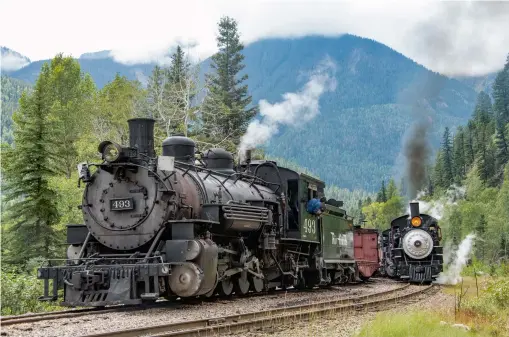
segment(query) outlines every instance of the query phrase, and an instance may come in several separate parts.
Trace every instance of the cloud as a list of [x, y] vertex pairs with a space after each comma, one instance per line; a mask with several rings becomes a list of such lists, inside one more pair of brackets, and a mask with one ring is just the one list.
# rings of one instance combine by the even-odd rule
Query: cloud
[[14, 71], [19, 69], [25, 66], [29, 63], [29, 60], [28, 60], [19, 54], [10, 50], [6, 50], [2, 49], [2, 51], [0, 59], [0, 69], [3, 71]]
[[[130, 1], [111, 0], [107, 1], [91, 0], [84, 6], [77, 3], [61, 0], [31, 1], [3, 0], [3, 15], [0, 28], [3, 32], [0, 43], [29, 55], [34, 59], [49, 58], [60, 52], [76, 55], [97, 50], [113, 50], [114, 59], [127, 63], [148, 62], [167, 62], [167, 52], [180, 41], [194, 43], [190, 51], [195, 59], [204, 59], [216, 51], [215, 35], [218, 21], [222, 15], [228, 15], [238, 19], [242, 42], [248, 44], [261, 38], [274, 37], [297, 37], [313, 34], [332, 36], [348, 33], [370, 38], [385, 44], [433, 70], [448, 73], [464, 73], [479, 74], [498, 70], [504, 63], [509, 43], [509, 30], [507, 4], [496, 6], [479, 2], [473, 4], [461, 2], [407, 1], [393, 1], [271, 0], [191, 0], [177, 3], [162, 0]], [[19, 26], [16, 13], [22, 13], [29, 25]], [[437, 39], [443, 32], [447, 33], [443, 40]], [[32, 10], [26, 11], [27, 5]]]

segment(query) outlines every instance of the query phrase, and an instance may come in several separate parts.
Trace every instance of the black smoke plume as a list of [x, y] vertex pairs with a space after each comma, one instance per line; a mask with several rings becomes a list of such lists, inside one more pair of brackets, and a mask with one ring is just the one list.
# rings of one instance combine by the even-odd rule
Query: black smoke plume
[[423, 118], [419, 118], [411, 127], [404, 142], [404, 153], [406, 166], [405, 169], [405, 177], [407, 181], [408, 191], [408, 197], [411, 199], [415, 199], [419, 190], [421, 190], [427, 180], [427, 165], [431, 151], [428, 139], [428, 135], [431, 124], [430, 122]]

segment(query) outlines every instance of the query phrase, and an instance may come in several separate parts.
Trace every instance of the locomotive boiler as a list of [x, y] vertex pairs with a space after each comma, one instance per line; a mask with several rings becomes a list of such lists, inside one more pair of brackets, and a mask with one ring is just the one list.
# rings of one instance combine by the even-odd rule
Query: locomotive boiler
[[[352, 220], [341, 207], [341, 202], [329, 200], [321, 217], [306, 212], [306, 204], [310, 198], [323, 196], [325, 184], [319, 180], [282, 167], [271, 161], [251, 161], [249, 150], [245, 162], [235, 166], [232, 154], [218, 147], [198, 154], [194, 141], [184, 136], [173, 136], [162, 141], [162, 155], [156, 156], [153, 137], [154, 119], [137, 118], [129, 120], [129, 147], [106, 141], [101, 142], [98, 149], [102, 157], [101, 164], [79, 164], [80, 179], [85, 185], [81, 206], [84, 224], [67, 225], [68, 259], [50, 262], [38, 270], [38, 278], [44, 280], [44, 294], [40, 300], [58, 300], [58, 290], [63, 288], [63, 306], [102, 306], [112, 304], [133, 304], [165, 298], [244, 294], [291, 286], [311, 288], [317, 286], [359, 280], [359, 273], [354, 257]], [[364, 278], [371, 276], [361, 272]]]
[[399, 217], [393, 220], [390, 228], [382, 232], [380, 237], [382, 262], [380, 270], [381, 274], [393, 278], [405, 280], [414, 283], [431, 283], [443, 269], [443, 248], [440, 244], [441, 238], [441, 231], [437, 219], [429, 215], [419, 213], [419, 202], [410, 202], [410, 214]]

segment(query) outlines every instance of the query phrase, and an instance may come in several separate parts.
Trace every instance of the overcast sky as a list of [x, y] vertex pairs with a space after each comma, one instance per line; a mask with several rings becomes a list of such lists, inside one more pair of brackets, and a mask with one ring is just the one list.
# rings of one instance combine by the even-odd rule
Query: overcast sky
[[66, 0], [0, 0], [0, 44], [15, 50], [34, 60], [51, 58], [60, 51], [77, 57], [84, 53], [108, 49], [114, 50], [114, 57], [121, 62], [161, 61], [166, 51], [178, 42], [198, 44], [192, 51], [194, 56], [204, 59], [216, 51], [216, 24], [222, 15], [229, 15], [238, 20], [242, 39], [246, 44], [264, 37], [295, 37], [311, 34], [335, 35], [350, 33], [374, 39], [389, 46], [431, 69], [448, 75], [469, 74], [481, 74], [498, 70], [502, 66], [509, 51], [509, 2], [470, 2], [368, 1], [358, 0], [354, 2], [325, 0], [233, 0], [161, 0], [125, 1], [103, 0], [72, 1]]

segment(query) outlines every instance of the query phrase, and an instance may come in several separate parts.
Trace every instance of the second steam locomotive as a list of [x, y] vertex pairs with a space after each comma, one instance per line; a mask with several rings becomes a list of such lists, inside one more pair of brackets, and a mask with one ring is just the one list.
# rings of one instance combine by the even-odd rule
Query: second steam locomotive
[[410, 214], [399, 217], [393, 220], [389, 229], [383, 231], [380, 237], [381, 261], [380, 274], [393, 278], [405, 280], [414, 283], [430, 283], [435, 279], [443, 269], [443, 248], [440, 244], [441, 240], [441, 229], [436, 218], [429, 215], [419, 213], [419, 202], [410, 202]]
[[145, 300], [152, 301], [162, 297], [169, 298], [240, 294], [264, 291], [281, 287], [311, 288], [369, 278], [379, 267], [377, 250], [378, 235], [377, 231], [355, 228], [339, 201], [327, 200], [322, 215], [318, 216], [305, 211], [308, 200], [323, 197], [325, 184], [321, 181], [280, 166], [271, 161], [251, 161], [249, 152], [244, 163], [235, 166], [232, 154], [222, 149], [209, 149], [197, 160], [195, 144], [191, 139], [180, 136], [169, 137], [162, 143], [162, 155], [156, 157], [153, 137], [154, 119], [129, 119], [129, 147], [106, 141], [98, 145], [103, 161], [93, 165], [82, 164], [79, 168], [80, 180], [86, 184], [80, 206], [85, 224], [67, 225], [68, 258], [63, 261], [53, 261], [38, 270], [38, 278], [44, 279], [44, 295], [40, 300], [56, 300], [63, 287], [63, 306], [102, 306], [114, 304], [138, 304]]

